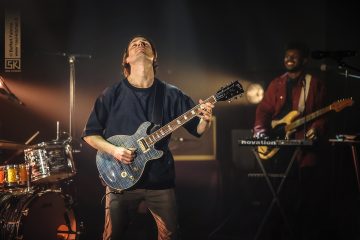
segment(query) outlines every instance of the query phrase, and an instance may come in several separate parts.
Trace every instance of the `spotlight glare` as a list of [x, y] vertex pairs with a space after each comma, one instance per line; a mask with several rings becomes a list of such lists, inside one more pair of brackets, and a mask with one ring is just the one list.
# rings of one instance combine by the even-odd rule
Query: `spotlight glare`
[[264, 95], [264, 91], [263, 87], [259, 84], [255, 83], [253, 83], [249, 85], [246, 92], [246, 97], [249, 102], [249, 103], [253, 104], [257, 104], [258, 103], [262, 100]]

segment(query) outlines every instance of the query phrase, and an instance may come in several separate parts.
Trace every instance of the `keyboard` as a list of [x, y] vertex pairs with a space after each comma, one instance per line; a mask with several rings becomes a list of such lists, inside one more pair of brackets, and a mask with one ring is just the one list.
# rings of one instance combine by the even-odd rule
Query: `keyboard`
[[313, 141], [311, 140], [306, 140], [300, 139], [302, 140], [297, 139], [287, 140], [276, 140], [256, 139], [239, 139], [238, 141], [238, 145], [241, 146], [272, 146], [276, 147], [287, 146], [309, 146], [313, 145]]

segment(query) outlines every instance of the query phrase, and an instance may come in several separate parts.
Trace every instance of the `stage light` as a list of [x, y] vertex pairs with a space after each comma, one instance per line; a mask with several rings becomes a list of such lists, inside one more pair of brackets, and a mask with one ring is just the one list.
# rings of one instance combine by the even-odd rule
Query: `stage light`
[[264, 95], [264, 91], [263, 87], [259, 84], [255, 83], [251, 83], [253, 84], [248, 85], [246, 92], [246, 97], [249, 103], [253, 104], [257, 104], [258, 103], [262, 100]]

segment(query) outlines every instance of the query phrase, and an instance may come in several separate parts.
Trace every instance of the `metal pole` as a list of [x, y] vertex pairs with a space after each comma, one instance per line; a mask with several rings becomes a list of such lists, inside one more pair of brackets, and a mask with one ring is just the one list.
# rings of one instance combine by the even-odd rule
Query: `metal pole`
[[69, 136], [72, 137], [73, 131], [73, 120], [75, 108], [75, 56], [71, 55], [69, 56], [70, 72], [70, 90], [69, 103], [70, 107], [69, 116]]

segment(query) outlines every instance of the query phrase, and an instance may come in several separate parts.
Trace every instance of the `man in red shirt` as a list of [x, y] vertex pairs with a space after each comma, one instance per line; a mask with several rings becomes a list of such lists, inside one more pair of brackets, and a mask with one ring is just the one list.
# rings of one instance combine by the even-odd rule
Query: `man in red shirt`
[[[297, 160], [300, 171], [299, 170], [300, 189], [296, 190], [299, 194], [300, 208], [296, 210], [294, 219], [297, 219], [295, 229], [297, 229], [296, 235], [301, 239], [319, 239], [319, 228], [321, 212], [321, 200], [324, 195], [322, 191], [323, 187], [322, 170], [320, 166], [320, 160], [325, 158], [321, 142], [325, 131], [325, 120], [323, 116], [317, 118], [299, 127], [296, 131], [291, 134], [285, 134], [285, 132], [274, 131], [274, 120], [281, 120], [286, 118], [290, 112], [296, 110], [299, 114], [299, 119], [324, 107], [326, 90], [324, 83], [307, 71], [306, 67], [309, 60], [309, 50], [307, 46], [301, 43], [290, 43], [286, 48], [283, 62], [286, 72], [282, 75], [277, 77], [271, 81], [266, 91], [263, 99], [256, 108], [256, 116], [253, 130], [255, 138], [277, 138], [282, 139], [286, 138], [295, 139], [313, 140], [316, 146], [303, 148], [297, 156]], [[276, 161], [289, 162], [290, 156], [285, 159]], [[279, 158], [284, 155], [279, 154], [272, 158]]]

